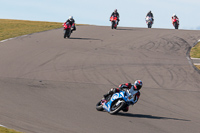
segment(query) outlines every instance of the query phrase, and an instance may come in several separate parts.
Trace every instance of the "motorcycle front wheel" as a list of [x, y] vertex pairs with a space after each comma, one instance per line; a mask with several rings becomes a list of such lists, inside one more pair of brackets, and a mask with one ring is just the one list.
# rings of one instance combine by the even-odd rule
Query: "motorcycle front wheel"
[[64, 38], [67, 38], [65, 37], [69, 38], [71, 34], [71, 30], [67, 29], [65, 30], [64, 31]]
[[113, 30], [115, 23], [113, 20], [112, 23], [111, 27]]
[[178, 29], [178, 24], [176, 22], [174, 25], [175, 29]]
[[121, 104], [120, 102], [118, 106], [117, 104], [118, 100], [116, 101], [111, 105], [110, 110], [110, 114], [115, 114], [119, 112], [119, 111], [123, 109], [126, 104], [125, 101], [122, 101]]
[[102, 106], [101, 101], [99, 101], [96, 105], [96, 109], [99, 111], [103, 111], [104, 109], [103, 108], [103, 104]]

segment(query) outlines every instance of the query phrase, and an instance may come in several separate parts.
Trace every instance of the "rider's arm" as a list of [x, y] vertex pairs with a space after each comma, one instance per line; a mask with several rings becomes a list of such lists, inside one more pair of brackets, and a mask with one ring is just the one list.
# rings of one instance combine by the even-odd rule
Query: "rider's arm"
[[134, 104], [138, 101], [140, 96], [140, 92], [138, 90], [138, 94], [137, 92], [136, 94], [133, 101], [132, 100], [132, 104]]
[[126, 83], [125, 84], [121, 84], [120, 83], [119, 88], [123, 89], [121, 88], [130, 88], [131, 87], [131, 83]]

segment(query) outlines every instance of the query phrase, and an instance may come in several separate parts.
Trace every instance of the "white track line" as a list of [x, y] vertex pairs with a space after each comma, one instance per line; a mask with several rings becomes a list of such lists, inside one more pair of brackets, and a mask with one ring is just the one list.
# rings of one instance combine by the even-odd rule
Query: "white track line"
[[196, 60], [200, 60], [200, 58], [190, 58]]
[[9, 40], [16, 39], [16, 38], [28, 36], [29, 35], [24, 35], [20, 36], [12, 38], [7, 39], [0, 41], [0, 43], [5, 42]]
[[6, 126], [0, 124], [1, 127], [5, 127], [6, 129]]

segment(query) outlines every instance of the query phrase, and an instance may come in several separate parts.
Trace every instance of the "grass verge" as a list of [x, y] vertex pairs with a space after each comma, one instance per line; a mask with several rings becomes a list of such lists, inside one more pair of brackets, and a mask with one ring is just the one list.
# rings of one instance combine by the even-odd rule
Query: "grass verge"
[[197, 42], [197, 46], [196, 44], [191, 50], [190, 53], [190, 57], [193, 58], [200, 58], [200, 42], [198, 44]]
[[6, 39], [15, 37], [29, 34], [37, 32], [49, 30], [53, 29], [60, 28], [62, 27], [62, 23], [54, 22], [50, 22], [34, 21], [18, 20], [4, 19], [0, 19], [0, 41]]
[[11, 129], [8, 129], [4, 127], [0, 127], [0, 133], [21, 133], [23, 132], [19, 132]]
[[200, 71], [200, 65], [195, 65], [195, 67], [197, 67]]
[[[198, 43], [191, 49], [190, 53], [190, 57], [193, 58], [200, 58], [200, 42]], [[195, 65], [195, 67], [197, 67], [200, 71], [200, 65]]]

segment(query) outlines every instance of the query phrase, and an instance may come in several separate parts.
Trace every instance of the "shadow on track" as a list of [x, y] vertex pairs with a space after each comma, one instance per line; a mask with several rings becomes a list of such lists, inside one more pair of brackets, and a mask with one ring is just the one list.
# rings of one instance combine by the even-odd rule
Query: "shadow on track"
[[120, 116], [130, 117], [139, 118], [144, 118], [153, 119], [157, 119], [172, 120], [185, 121], [189, 121], [191, 120], [181, 119], [175, 118], [165, 117], [155, 116], [142, 114], [138, 114], [124, 113], [119, 112], [117, 115]]
[[138, 29], [127, 29], [123, 28], [119, 28], [115, 30], [119, 30], [132, 31], [136, 31]]
[[70, 39], [74, 39], [87, 40], [102, 40], [100, 39], [88, 38], [76, 38], [70, 37]]

